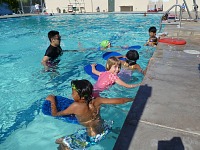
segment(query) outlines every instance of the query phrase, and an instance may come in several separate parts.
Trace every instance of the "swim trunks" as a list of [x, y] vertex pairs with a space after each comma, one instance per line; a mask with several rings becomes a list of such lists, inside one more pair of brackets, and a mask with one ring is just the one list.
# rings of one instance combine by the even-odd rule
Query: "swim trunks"
[[47, 62], [47, 66], [50, 67], [52, 67], [57, 66], [60, 61], [59, 58], [58, 60], [50, 61]]
[[66, 145], [69, 149], [76, 150], [82, 150], [86, 148], [96, 144], [102, 140], [105, 139], [106, 135], [111, 131], [113, 123], [113, 121], [109, 120], [110, 121], [105, 121], [103, 125], [104, 127], [104, 131], [102, 133], [95, 135], [97, 136], [92, 137], [88, 136], [86, 128], [82, 129], [79, 129], [78, 131], [71, 135], [66, 136], [63, 140], [64, 145]]

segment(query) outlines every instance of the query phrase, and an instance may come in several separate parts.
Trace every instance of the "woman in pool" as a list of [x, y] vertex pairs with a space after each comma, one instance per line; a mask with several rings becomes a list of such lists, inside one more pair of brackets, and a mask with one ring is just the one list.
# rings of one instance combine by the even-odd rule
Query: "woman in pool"
[[53, 116], [62, 116], [71, 114], [75, 114], [80, 124], [87, 128], [78, 130], [78, 131], [71, 135], [67, 135], [66, 137], [62, 137], [56, 140], [56, 144], [60, 144], [60, 148], [65, 150], [70, 149], [84, 149], [92, 145], [96, 144], [101, 140], [105, 138], [106, 134], [108, 134], [111, 129], [113, 122], [111, 121], [112, 122], [105, 121], [101, 118], [100, 111], [101, 104], [121, 104], [132, 101], [134, 99], [126, 98], [103, 98], [101, 97], [93, 98], [93, 87], [91, 83], [87, 80], [75, 80], [71, 82], [72, 92], [72, 96], [75, 102], [71, 104], [68, 108], [62, 111], [58, 112], [56, 107], [55, 96], [51, 95], [45, 99], [51, 102], [52, 117]]

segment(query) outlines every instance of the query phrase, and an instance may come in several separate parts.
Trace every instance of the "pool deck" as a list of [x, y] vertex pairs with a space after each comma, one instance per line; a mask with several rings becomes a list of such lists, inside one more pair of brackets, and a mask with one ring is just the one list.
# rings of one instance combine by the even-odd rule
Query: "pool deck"
[[183, 50], [196, 50], [200, 53], [200, 20], [197, 22], [192, 21], [190, 22], [182, 22], [182, 28], [178, 28], [174, 25], [167, 26], [163, 29], [168, 33], [168, 37], [176, 37], [185, 39], [188, 43], [182, 46], [178, 46], [159, 43], [151, 61], [146, 75], [144, 79], [144, 85], [140, 87], [132, 106], [128, 114], [118, 138], [113, 149], [116, 150], [182, 150], [186, 149], [191, 150], [200, 150], [200, 54], [189, 54], [184, 52]]
[[[83, 13], [54, 13], [51, 15], [55, 16], [68, 15], [76, 15], [74, 14], [79, 15], [92, 15], [107, 14], [118, 14], [116, 13], [123, 14], [131, 14], [129, 13], [136, 14], [144, 14], [144, 11], [140, 11], [142, 12], [109, 12], [99, 13], [95, 12], [91, 13], [93, 12]], [[0, 16], [0, 19], [16, 18], [24, 17], [37, 16], [50, 16], [51, 14], [51, 13], [47, 14], [41, 14], [43, 13], [37, 14], [30, 13], [28, 14], [20, 14], [6, 15]], [[151, 12], [147, 14], [163, 14], [163, 12], [159, 12], [155, 13], [156, 12]]]
[[41, 14], [15, 14], [13, 15], [6, 15], [0, 16], [0, 19], [15, 18], [26, 17], [34, 16], [37, 16]]

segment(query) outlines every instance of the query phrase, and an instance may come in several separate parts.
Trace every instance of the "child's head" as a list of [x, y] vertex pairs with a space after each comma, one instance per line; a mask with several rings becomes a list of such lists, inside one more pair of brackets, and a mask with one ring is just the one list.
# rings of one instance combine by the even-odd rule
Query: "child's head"
[[149, 36], [152, 37], [156, 35], [156, 31], [157, 31], [156, 27], [153, 26], [149, 28]]
[[100, 46], [103, 48], [110, 48], [111, 47], [111, 43], [107, 40], [105, 40], [101, 42]]
[[52, 42], [56, 44], [54, 45], [59, 45], [61, 40], [61, 36], [60, 36], [58, 31], [53, 31], [53, 30], [49, 32], [48, 33], [48, 37], [50, 42], [52, 43]]
[[[88, 105], [89, 103], [92, 99], [93, 90], [93, 86], [88, 80], [82, 79], [84, 80], [75, 80], [71, 81], [72, 92], [72, 96], [74, 99], [75, 100], [80, 99], [84, 99]], [[79, 97], [75, 97], [78, 96], [74, 94], [74, 91], [77, 92]]]
[[131, 65], [135, 65], [137, 60], [139, 59], [139, 53], [135, 50], [129, 50], [126, 54], [126, 61], [131, 67]]
[[114, 73], [119, 73], [119, 72], [121, 68], [121, 63], [119, 59], [113, 56], [114, 57], [110, 57], [107, 61], [106, 66], [106, 70], [108, 71], [112, 71], [113, 73], [116, 72]]

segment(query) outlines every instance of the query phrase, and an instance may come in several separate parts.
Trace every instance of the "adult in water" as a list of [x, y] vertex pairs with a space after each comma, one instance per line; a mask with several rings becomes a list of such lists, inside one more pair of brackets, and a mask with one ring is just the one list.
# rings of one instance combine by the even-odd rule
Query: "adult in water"
[[45, 71], [49, 71], [49, 68], [56, 66], [60, 61], [60, 57], [63, 53], [61, 46], [60, 48], [61, 37], [62, 36], [60, 36], [58, 31], [50, 31], [49, 33], [48, 31], [48, 36], [50, 43], [49, 47], [48, 47], [42, 60], [42, 62], [41, 62], [45, 69]]

